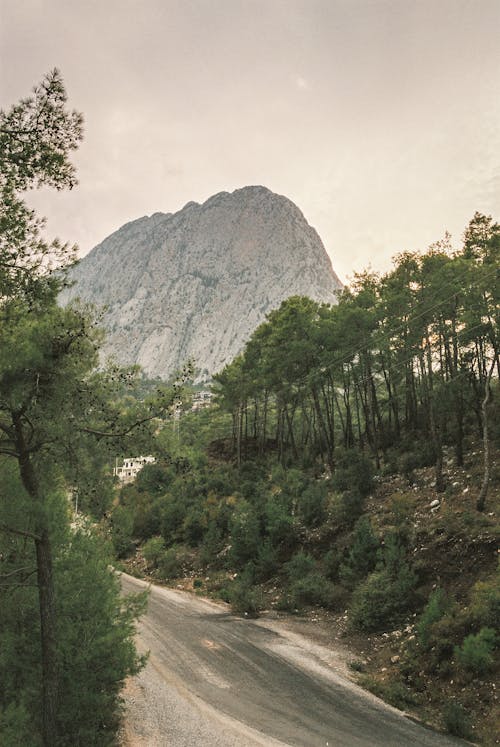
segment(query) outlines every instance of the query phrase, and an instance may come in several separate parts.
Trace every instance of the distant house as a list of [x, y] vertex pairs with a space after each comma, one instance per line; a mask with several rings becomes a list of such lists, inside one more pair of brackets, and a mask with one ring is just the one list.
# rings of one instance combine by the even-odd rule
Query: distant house
[[132, 457], [124, 458], [121, 466], [116, 465], [113, 471], [113, 475], [117, 477], [121, 482], [125, 483], [133, 481], [145, 465], [155, 463], [155, 458], [151, 456]]
[[192, 405], [191, 410], [196, 411], [203, 408], [208, 407], [211, 403], [213, 395], [212, 392], [207, 390], [208, 391], [201, 391], [193, 393], [192, 401]]

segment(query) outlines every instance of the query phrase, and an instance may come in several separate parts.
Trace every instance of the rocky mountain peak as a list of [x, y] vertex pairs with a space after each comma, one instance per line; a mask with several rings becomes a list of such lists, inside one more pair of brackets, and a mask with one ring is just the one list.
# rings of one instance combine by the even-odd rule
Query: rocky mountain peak
[[291, 295], [307, 295], [318, 301], [333, 303], [341, 286], [320, 238], [294, 203], [262, 186], [247, 186], [231, 193], [219, 192], [203, 203], [189, 202], [177, 213], [157, 213], [127, 223], [91, 251], [73, 270], [74, 286], [63, 294], [64, 303], [76, 296], [107, 308], [104, 322], [108, 332], [104, 352], [124, 364], [139, 363], [148, 375], [166, 378], [182, 366], [187, 359], [193, 359], [203, 379], [219, 370], [239, 353], [255, 328], [264, 320], [266, 314]]

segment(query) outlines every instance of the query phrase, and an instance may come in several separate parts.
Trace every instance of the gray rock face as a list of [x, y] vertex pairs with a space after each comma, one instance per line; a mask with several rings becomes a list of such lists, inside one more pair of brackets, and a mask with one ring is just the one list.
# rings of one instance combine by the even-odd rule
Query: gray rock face
[[191, 202], [175, 214], [158, 213], [128, 223], [106, 239], [81, 260], [72, 273], [76, 285], [62, 294], [64, 303], [75, 297], [107, 308], [104, 323], [108, 333], [103, 352], [124, 364], [139, 363], [148, 375], [166, 378], [180, 368], [189, 359], [194, 361], [201, 380], [220, 370], [237, 355], [266, 314], [291, 295], [306, 295], [320, 302], [334, 303], [341, 283], [335, 274], [320, 238], [291, 201], [262, 187], [245, 187], [232, 193], [220, 192], [201, 205]]

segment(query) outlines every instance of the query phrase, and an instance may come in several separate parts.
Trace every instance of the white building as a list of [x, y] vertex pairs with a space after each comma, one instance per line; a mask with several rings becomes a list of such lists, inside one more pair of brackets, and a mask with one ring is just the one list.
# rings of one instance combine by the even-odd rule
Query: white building
[[125, 483], [133, 481], [137, 475], [146, 464], [154, 464], [156, 460], [151, 456], [129, 457], [123, 459], [123, 463], [120, 467], [116, 464], [112, 474], [117, 477], [120, 481]]
[[193, 393], [191, 410], [194, 411], [210, 406], [212, 401], [213, 395], [211, 391], [206, 390]]

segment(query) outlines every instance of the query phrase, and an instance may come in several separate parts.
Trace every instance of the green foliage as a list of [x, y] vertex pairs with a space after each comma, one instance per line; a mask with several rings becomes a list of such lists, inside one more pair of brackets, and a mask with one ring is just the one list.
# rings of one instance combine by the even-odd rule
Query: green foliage
[[[134, 622], [145, 606], [145, 595], [124, 599], [120, 593], [119, 580], [110, 569], [108, 556], [102, 537], [95, 537], [89, 524], [71, 532], [60, 526], [66, 510], [65, 496], [54, 496], [51, 503], [51, 522], [54, 526], [54, 575], [58, 636], [57, 661], [61, 679], [61, 688], [57, 715], [59, 736], [56, 747], [110, 746], [120, 715], [120, 690], [126, 677], [138, 671], [143, 662], [134, 649]], [[41, 745], [41, 718], [42, 684], [40, 679], [38, 599], [35, 586], [30, 584], [35, 566], [34, 548], [24, 538], [0, 534], [0, 555], [2, 559], [2, 573], [13, 573], [0, 584], [0, 728], [2, 745]], [[29, 499], [16, 484], [16, 475], [1, 463], [2, 487], [8, 489], [8, 496], [0, 489], [0, 522], [18, 519], [29, 505]], [[10, 502], [14, 494], [19, 497], [15, 505]], [[16, 579], [16, 583], [7, 584], [9, 578]]]
[[428, 602], [419, 619], [416, 627], [418, 634], [421, 647], [425, 650], [429, 648], [432, 640], [432, 625], [441, 619], [449, 608], [449, 603], [445, 593], [442, 589], [439, 588], [431, 593]]
[[200, 563], [204, 566], [218, 567], [220, 564], [220, 560], [218, 556], [221, 551], [223, 546], [222, 537], [222, 533], [215, 520], [210, 521], [202, 544], [200, 548]]
[[317, 566], [316, 561], [309, 555], [303, 552], [300, 552], [292, 557], [292, 559], [285, 564], [285, 569], [290, 583], [294, 583], [295, 581], [303, 579], [315, 571]]
[[292, 549], [295, 542], [296, 532], [294, 519], [290, 512], [288, 507], [281, 495], [276, 496], [271, 496], [266, 503], [264, 514], [265, 530], [269, 538], [272, 545], [276, 548], [283, 544]]
[[452, 700], [447, 703], [443, 713], [443, 720], [446, 731], [455, 736], [465, 739], [469, 739], [473, 737], [473, 732], [471, 726], [471, 720], [467, 711], [461, 703], [455, 700]]
[[73, 535], [69, 544], [62, 548], [56, 560], [55, 571], [59, 626], [59, 663], [61, 675], [61, 691], [64, 695], [60, 702], [58, 716], [60, 734], [64, 736], [60, 744], [69, 747], [92, 744], [108, 745], [110, 736], [118, 725], [120, 691], [126, 677], [139, 671], [144, 661], [136, 654], [133, 640], [134, 622], [145, 608], [146, 598], [145, 594], [121, 598], [119, 580], [109, 569], [109, 559], [102, 551], [101, 541], [93, 537], [87, 529]]
[[355, 487], [354, 489], [345, 491], [341, 494], [340, 501], [340, 509], [337, 519], [338, 517], [339, 522], [348, 526], [353, 526], [362, 513], [364, 501], [363, 496]]
[[40, 734], [33, 734], [33, 727], [28, 710], [21, 704], [11, 703], [5, 708], [0, 707], [0, 734], [3, 747], [25, 747], [30, 744], [30, 747], [39, 747], [42, 745]]
[[347, 559], [340, 567], [339, 575], [343, 583], [350, 588], [353, 588], [358, 582], [366, 577], [375, 567], [380, 546], [380, 542], [374, 532], [368, 516], [363, 516], [357, 523], [354, 532], [351, 545]]
[[476, 583], [473, 588], [471, 593], [470, 608], [470, 614], [476, 623], [483, 626], [495, 628], [500, 632], [500, 561], [496, 570], [490, 578]]
[[266, 538], [259, 549], [255, 564], [255, 579], [260, 582], [264, 582], [274, 575], [278, 570], [280, 566], [277, 552], [270, 540]]
[[237, 505], [231, 518], [230, 525], [231, 548], [230, 555], [231, 560], [235, 568], [243, 568], [249, 561], [253, 561], [257, 557], [261, 541], [261, 537], [259, 521], [256, 513], [253, 507], [245, 500], [241, 500]]
[[334, 547], [328, 551], [323, 558], [323, 567], [325, 576], [331, 581], [336, 581], [338, 580], [343, 558], [343, 553], [338, 548]]
[[152, 537], [142, 545], [142, 553], [150, 570], [158, 567], [158, 563], [165, 549], [165, 544], [162, 537]]
[[352, 491], [363, 498], [369, 494], [373, 486], [373, 468], [370, 460], [364, 453], [356, 449], [341, 450], [336, 457], [335, 471], [332, 477], [332, 484], [335, 490], [342, 492]]
[[326, 499], [327, 489], [325, 483], [315, 482], [305, 488], [298, 497], [297, 506], [298, 515], [306, 526], [311, 528], [320, 526], [326, 518]]
[[409, 706], [415, 705], [416, 699], [413, 693], [399, 680], [390, 679], [382, 682], [368, 675], [364, 675], [358, 679], [358, 683], [376, 695], [400, 710], [404, 710]]
[[464, 640], [462, 646], [455, 648], [455, 656], [458, 663], [466, 672], [475, 675], [483, 675], [492, 669], [494, 661], [493, 654], [496, 646], [497, 638], [496, 632], [492, 628], [484, 627], [476, 634], [470, 634]]
[[123, 558], [128, 556], [134, 549], [134, 545], [132, 540], [133, 526], [133, 515], [126, 507], [119, 505], [113, 511], [110, 522], [111, 530], [111, 536], [115, 553], [118, 558]]
[[309, 605], [317, 605], [329, 608], [335, 607], [339, 597], [334, 586], [319, 570], [316, 561], [310, 556], [300, 551], [284, 566], [288, 579], [287, 585], [278, 605], [279, 608], [293, 610]]
[[383, 552], [380, 568], [369, 575], [354, 591], [350, 611], [350, 623], [353, 628], [368, 631], [376, 631], [397, 625], [412, 608], [414, 601], [414, 590], [416, 583], [416, 578], [415, 574], [407, 562], [404, 549], [398, 542], [396, 538], [389, 536], [386, 541], [386, 545]]
[[262, 594], [254, 585], [254, 568], [252, 564], [248, 564], [245, 568], [243, 572], [234, 580], [229, 589], [228, 596], [232, 611], [237, 614], [244, 615], [250, 617], [258, 617], [259, 611], [263, 608]]
[[166, 580], [177, 578], [183, 575], [184, 571], [191, 565], [191, 557], [188, 549], [184, 546], [179, 546], [175, 545], [161, 552], [158, 558], [157, 565], [159, 577]]
[[68, 263], [73, 257], [73, 248], [56, 241], [49, 243], [43, 239], [43, 223], [22, 199], [22, 193], [43, 185], [58, 189], [71, 188], [76, 183], [75, 170], [69, 160], [70, 153], [77, 148], [82, 136], [82, 115], [66, 108], [67, 96], [60, 73], [53, 69], [33, 91], [32, 95], [22, 100], [8, 111], [0, 111], [0, 195], [1, 213], [0, 236], [0, 296], [2, 300], [23, 296], [32, 302], [59, 288], [63, 278], [54, 274], [54, 268]]

